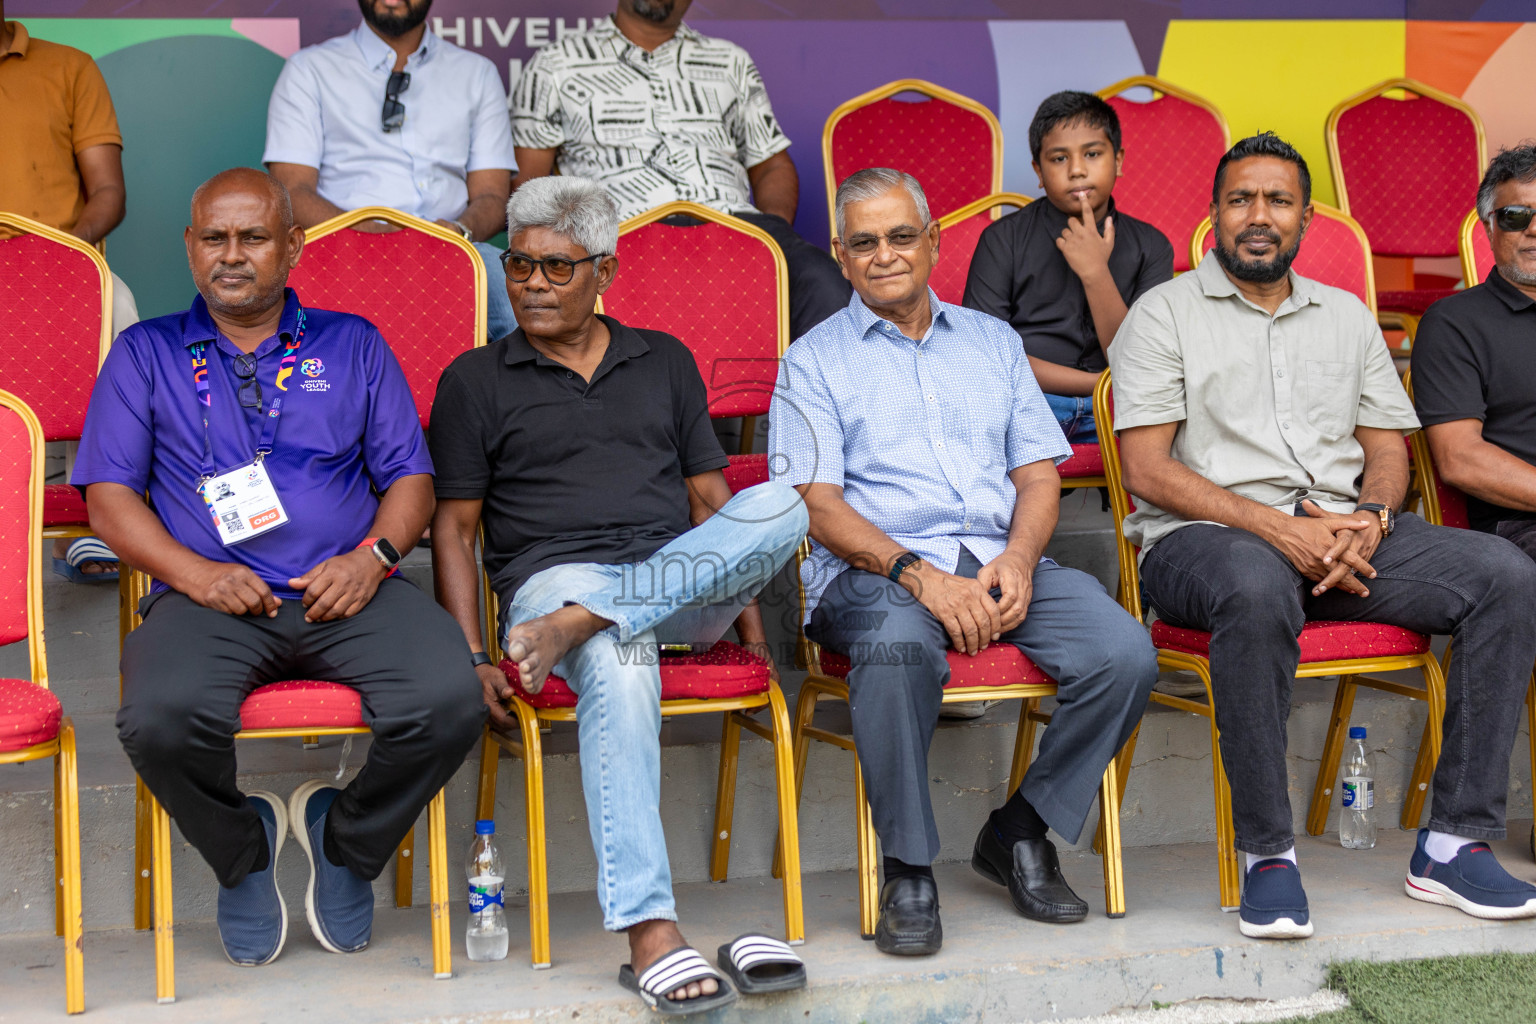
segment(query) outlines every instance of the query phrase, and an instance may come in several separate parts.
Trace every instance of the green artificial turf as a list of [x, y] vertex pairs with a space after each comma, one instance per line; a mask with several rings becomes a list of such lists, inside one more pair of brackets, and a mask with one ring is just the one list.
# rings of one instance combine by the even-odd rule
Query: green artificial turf
[[1393, 962], [1347, 961], [1331, 965], [1327, 987], [1344, 992], [1351, 1002], [1347, 1009], [1308, 1018], [1297, 1018], [1283, 1024], [1529, 1024], [1536, 1015], [1536, 955], [1495, 954]]

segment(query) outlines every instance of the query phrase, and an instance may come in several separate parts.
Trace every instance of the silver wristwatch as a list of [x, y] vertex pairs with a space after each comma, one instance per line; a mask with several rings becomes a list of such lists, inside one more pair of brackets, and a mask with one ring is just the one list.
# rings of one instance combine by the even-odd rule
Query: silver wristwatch
[[475, 241], [474, 234], [471, 229], [460, 221], [455, 219], [448, 222], [457, 228], [466, 240], [472, 243]]

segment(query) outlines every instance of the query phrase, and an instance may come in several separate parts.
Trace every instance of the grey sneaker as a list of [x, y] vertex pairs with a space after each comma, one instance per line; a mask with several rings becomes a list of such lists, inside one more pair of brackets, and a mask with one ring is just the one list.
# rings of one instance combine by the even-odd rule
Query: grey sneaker
[[258, 791], [247, 794], [246, 800], [256, 810], [263, 824], [270, 862], [264, 870], [250, 873], [233, 888], [220, 887], [217, 899], [217, 922], [223, 950], [230, 961], [239, 966], [259, 966], [269, 963], [279, 955], [286, 939], [287, 912], [276, 881], [278, 856], [288, 830], [288, 817], [282, 800], [271, 792]]
[[322, 946], [331, 952], [350, 953], [365, 949], [370, 940], [374, 903], [372, 884], [354, 874], [349, 868], [332, 864], [324, 853], [324, 828], [329, 809], [340, 791], [323, 780], [313, 780], [298, 787], [290, 798], [289, 815], [294, 834], [310, 862], [310, 878], [305, 897], [306, 914], [313, 933]]
[[942, 704], [939, 713], [940, 718], [969, 720], [981, 718], [992, 708], [1000, 704], [1001, 700], [993, 700], [948, 703]]

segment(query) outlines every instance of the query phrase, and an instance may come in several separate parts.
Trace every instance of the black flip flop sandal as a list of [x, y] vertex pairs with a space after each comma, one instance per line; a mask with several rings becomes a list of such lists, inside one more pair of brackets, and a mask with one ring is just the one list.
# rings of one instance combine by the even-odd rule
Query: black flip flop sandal
[[718, 948], [718, 963], [743, 994], [758, 994], [784, 991], [802, 988], [807, 984], [807, 975], [804, 963], [788, 945], [780, 940], [759, 934], [746, 934]]
[[[646, 1004], [663, 1015], [690, 1015], [715, 1009], [734, 1003], [739, 998], [735, 988], [692, 947], [682, 946], [663, 955], [637, 978], [630, 964], [622, 964], [617, 978], [623, 987], [637, 993]], [[668, 998], [668, 994], [690, 984], [712, 978], [720, 984], [718, 993], [677, 1001]]]

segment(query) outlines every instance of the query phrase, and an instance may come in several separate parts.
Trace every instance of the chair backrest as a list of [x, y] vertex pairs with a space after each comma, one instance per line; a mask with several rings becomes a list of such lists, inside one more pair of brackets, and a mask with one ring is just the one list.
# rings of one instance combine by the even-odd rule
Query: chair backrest
[[[897, 80], [845, 102], [834, 110], [825, 124], [822, 143], [829, 223], [835, 236], [835, 192], [839, 183], [855, 171], [871, 167], [891, 167], [913, 175], [921, 184], [934, 219], [1001, 190], [1003, 155], [1002, 131], [996, 116], [981, 103], [932, 83], [915, 79]], [[914, 102], [896, 98], [901, 93], [915, 93], [924, 98]]]
[[[1372, 251], [1362, 227], [1341, 210], [1319, 202], [1313, 202], [1314, 215], [1293, 266], [1299, 275], [1352, 292], [1368, 306], [1373, 315], [1377, 312]], [[1215, 245], [1209, 217], [1200, 222], [1192, 239], [1191, 258], [1196, 262]]]
[[1474, 208], [1466, 214], [1459, 231], [1459, 251], [1464, 283], [1466, 287], [1472, 287], [1484, 281], [1496, 263], [1487, 231]]
[[[440, 374], [461, 352], [486, 343], [487, 311], [485, 271], [479, 252], [459, 234], [402, 212], [382, 207], [365, 207], [342, 214], [310, 229], [300, 261], [288, 280], [306, 306], [361, 315], [378, 328], [403, 368], [423, 427], [427, 426]], [[351, 225], [370, 220], [384, 220], [402, 230], [382, 233], [358, 231]]]
[[971, 262], [982, 232], [1002, 214], [1002, 208], [1008, 206], [1021, 208], [1031, 202], [1030, 198], [1014, 193], [999, 192], [982, 198], [940, 218], [940, 260], [935, 266], [929, 281], [930, 286], [942, 301], [954, 304], [961, 304]]
[[1458, 236], [1467, 197], [1476, 193], [1485, 164], [1485, 137], [1482, 122], [1472, 108], [1455, 97], [1412, 79], [1396, 78], [1379, 83], [1342, 101], [1327, 117], [1326, 140], [1338, 204], [1364, 227], [1376, 255], [1396, 257], [1442, 257], [1458, 255]]
[[[1133, 76], [1099, 91], [1120, 117], [1125, 154], [1121, 179], [1114, 186], [1116, 208], [1148, 222], [1163, 232], [1173, 246], [1175, 273], [1191, 268], [1189, 241], [1195, 226], [1209, 209], [1210, 181], [1217, 162], [1230, 146], [1229, 128], [1219, 109], [1206, 100], [1152, 76]], [[1154, 98], [1148, 102], [1135, 102], [1121, 94], [1138, 87], [1153, 90]]]
[[[1466, 494], [1444, 482], [1435, 467], [1425, 430], [1421, 429], [1411, 435], [1414, 481], [1423, 505], [1423, 518], [1432, 524], [1465, 529], [1471, 527]], [[1402, 383], [1411, 401], [1413, 397], [1412, 371], [1403, 374]]]
[[44, 434], [37, 418], [21, 397], [0, 389], [0, 645], [29, 642], [32, 680], [45, 688], [48, 684], [42, 627], [42, 598], [36, 547], [41, 528], [44, 475]]
[[1134, 618], [1142, 622], [1144, 612], [1141, 603], [1137, 549], [1124, 535], [1124, 521], [1135, 508], [1133, 497], [1124, 489], [1122, 465], [1113, 423], [1114, 411], [1111, 372], [1105, 369], [1101, 374], [1094, 390], [1093, 399], [1096, 429], [1104, 464], [1104, 472], [1113, 519], [1117, 558], [1120, 572], [1119, 601]]
[[79, 439], [91, 392], [111, 340], [112, 277], [99, 251], [76, 237], [18, 215], [0, 212], [0, 351], [0, 384], [27, 403], [42, 424], [46, 441]]
[[623, 222], [619, 230], [619, 272], [598, 308], [631, 327], [663, 331], [678, 337], [693, 353], [708, 391], [710, 415], [715, 418], [760, 415], [768, 413], [781, 355], [789, 343], [787, 269], [781, 250], [763, 230], [701, 205], [674, 201]]

